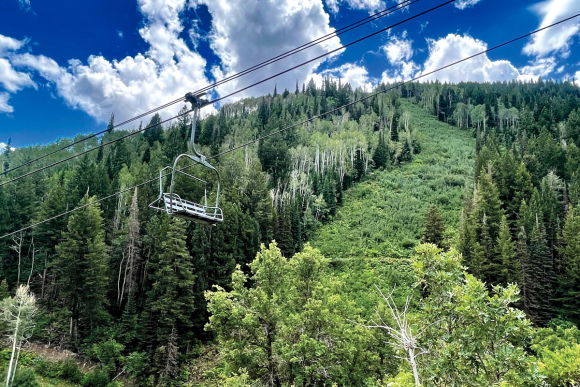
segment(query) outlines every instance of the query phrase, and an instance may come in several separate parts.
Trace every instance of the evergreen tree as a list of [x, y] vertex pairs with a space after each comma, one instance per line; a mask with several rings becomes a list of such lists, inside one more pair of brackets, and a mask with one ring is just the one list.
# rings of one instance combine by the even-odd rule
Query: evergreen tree
[[565, 224], [562, 231], [560, 253], [562, 257], [562, 262], [563, 270], [559, 277], [558, 297], [560, 313], [566, 318], [572, 321], [576, 324], [580, 324], [580, 217], [578, 208], [573, 208], [568, 212]]
[[423, 235], [423, 242], [435, 244], [441, 248], [444, 237], [445, 228], [444, 221], [441, 215], [437, 206], [433, 205], [428, 211], [425, 215], [425, 219]]
[[580, 146], [580, 108], [576, 111], [572, 110], [572, 111], [568, 117], [565, 128], [566, 128], [566, 137], [571, 143], [575, 143], [578, 146]]
[[531, 176], [527, 170], [525, 165], [522, 161], [516, 170], [512, 188], [511, 189], [514, 194], [512, 202], [508, 204], [508, 210], [509, 220], [513, 222], [515, 220], [521, 205], [524, 200], [529, 202], [533, 192], [533, 186]]
[[[186, 332], [191, 327], [196, 307], [193, 303], [194, 296], [195, 278], [193, 271], [192, 259], [186, 247], [186, 234], [185, 223], [174, 217], [169, 224], [166, 236], [161, 244], [158, 260], [152, 264], [150, 274], [151, 289], [148, 293], [142, 323], [154, 347], [153, 349], [166, 345], [174, 327], [180, 331]], [[180, 339], [184, 341], [192, 340], [192, 337], [184, 334]], [[155, 366], [161, 371], [163, 364], [159, 363]]]
[[296, 86], [295, 95], [298, 95], [300, 91], [299, 90], [299, 85], [297, 80], [296, 82]]
[[276, 229], [275, 239], [283, 255], [288, 258], [292, 256], [294, 252], [294, 243], [292, 229], [292, 224], [291, 219], [290, 212], [286, 204], [278, 213], [278, 223]]
[[3, 279], [0, 285], [0, 301], [1, 301], [9, 297], [10, 297], [8, 286], [6, 279]]
[[536, 216], [536, 222], [531, 233], [529, 245], [530, 261], [529, 267], [531, 280], [527, 290], [528, 300], [527, 305], [528, 309], [526, 312], [532, 321], [541, 326], [546, 326], [549, 321], [552, 317], [551, 305], [553, 297], [553, 288], [555, 280], [555, 276], [552, 258], [547, 243], [545, 229], [540, 216]]
[[113, 131], [114, 127], [114, 113], [112, 113], [109, 121], [107, 127], [106, 131], [107, 133], [111, 133]]
[[379, 141], [378, 145], [373, 154], [373, 160], [376, 168], [385, 168], [389, 160], [389, 151], [388, 147], [385, 142], [384, 135], [381, 131], [379, 134]]
[[278, 95], [277, 90], [277, 86], [276, 84], [274, 89], [273, 96], [274, 97], [276, 97]]
[[503, 216], [500, 225], [500, 229], [496, 247], [496, 253], [499, 259], [497, 260], [501, 262], [501, 266], [494, 271], [502, 273], [495, 281], [503, 285], [514, 283], [521, 284], [521, 266], [519, 260], [517, 260], [516, 248], [515, 244], [512, 240], [506, 216]]
[[160, 115], [157, 112], [152, 118], [150, 122], [145, 129], [143, 133], [144, 138], [146, 139], [151, 148], [156, 141], [163, 142], [163, 128], [161, 124], [162, 120]]
[[[57, 274], [60, 297], [71, 313], [72, 322], [71, 333], [76, 340], [80, 331], [95, 328], [96, 324], [108, 318], [108, 314], [105, 308], [107, 304], [106, 287], [108, 282], [107, 273], [107, 248], [104, 242], [103, 219], [98, 205], [92, 205], [75, 212], [69, 219], [67, 230], [63, 234], [63, 241], [57, 246], [56, 250], [58, 257], [53, 266]], [[85, 195], [80, 205], [91, 204], [96, 198]]]
[[398, 133], [399, 127], [398, 129], [399, 123], [399, 119], [398, 115], [395, 111], [393, 114], [391, 128], [391, 141], [398, 142], [399, 140], [399, 131]]
[[486, 216], [489, 228], [489, 236], [493, 242], [497, 239], [499, 232], [499, 227], [502, 217], [504, 214], [501, 201], [499, 197], [499, 191], [488, 173], [482, 171], [482, 172], [479, 178], [478, 188], [479, 198], [480, 202], [478, 206], [479, 215], [479, 219], [482, 219], [484, 214]]

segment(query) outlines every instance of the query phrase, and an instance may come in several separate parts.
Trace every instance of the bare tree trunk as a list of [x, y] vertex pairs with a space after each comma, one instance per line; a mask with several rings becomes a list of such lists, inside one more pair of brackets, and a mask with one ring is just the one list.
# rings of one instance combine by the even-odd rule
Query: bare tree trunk
[[7, 374], [6, 386], [9, 387], [11, 382], [11, 374], [13, 371], [13, 367], [14, 357], [16, 350], [19, 326], [20, 324], [20, 308], [19, 311], [17, 318], [16, 325], [14, 333], [12, 351]]

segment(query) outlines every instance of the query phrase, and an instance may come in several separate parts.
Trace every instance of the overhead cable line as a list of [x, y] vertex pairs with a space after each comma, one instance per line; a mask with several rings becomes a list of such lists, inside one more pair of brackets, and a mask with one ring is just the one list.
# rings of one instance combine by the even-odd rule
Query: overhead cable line
[[[537, 33], [570, 20], [579, 17], [580, 13], [547, 26], [528, 33], [470, 56], [444, 66], [393, 86], [386, 88], [354, 101], [336, 108], [330, 111], [318, 115], [311, 118], [248, 142], [209, 157], [206, 159], [212, 159], [226, 154], [232, 152], [261, 140], [303, 124], [332, 113], [344, 108], [384, 93], [409, 83], [433, 74], [466, 61], [533, 35]], [[171, 174], [167, 174], [160, 177], [148, 180], [139, 184], [84, 205], [20, 229], [16, 231], [6, 234], [0, 237], [2, 239], [30, 229], [42, 224], [79, 210], [98, 203], [129, 191], [133, 189], [158, 180]], [[182, 171], [197, 164], [191, 164], [179, 170]]]
[[[216, 103], [255, 86], [296, 69], [307, 64], [320, 59], [333, 53], [360, 42], [371, 37], [384, 32], [437, 9], [454, 2], [458, 0], [449, 0], [445, 2], [420, 13], [384, 28], [380, 30], [349, 43], [323, 54], [285, 70], [238, 90], [226, 95], [207, 102], [208, 105]], [[182, 116], [192, 111], [190, 110], [166, 120], [158, 124], [147, 127], [133, 132], [118, 139], [110, 141], [75, 155], [69, 157], [46, 166], [32, 171], [4, 182], [0, 183], [0, 187], [13, 182], [42, 171], [93, 151], [112, 144], [125, 138], [130, 137], [146, 130], [150, 129], [175, 118]]]
[[[385, 9], [356, 22], [348, 25], [288, 51], [265, 61], [248, 68], [238, 73], [233, 74], [225, 78], [205, 86], [194, 93], [197, 94], [208, 91], [214, 88], [283, 59], [352, 30], [391, 14], [421, 0], [405, 0], [394, 6]], [[184, 96], [172, 101], [115, 125], [102, 131], [87, 136], [32, 160], [27, 161], [19, 165], [1, 173], [0, 176], [5, 175], [23, 167], [34, 163], [83, 142], [105, 133], [110, 130], [117, 128], [178, 103], [185, 100]]]

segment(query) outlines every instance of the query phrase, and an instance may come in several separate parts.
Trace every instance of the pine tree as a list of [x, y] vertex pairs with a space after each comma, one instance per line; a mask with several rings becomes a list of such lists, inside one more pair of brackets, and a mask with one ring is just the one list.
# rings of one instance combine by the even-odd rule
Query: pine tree
[[504, 285], [514, 283], [521, 283], [521, 267], [519, 262], [516, 258], [516, 248], [515, 244], [512, 240], [506, 216], [503, 216], [500, 225], [499, 235], [497, 240], [496, 253], [499, 259], [497, 261], [501, 262], [500, 266], [495, 271], [501, 273], [501, 277], [497, 278], [496, 282]]
[[389, 160], [389, 150], [385, 142], [384, 135], [381, 131], [379, 134], [379, 141], [378, 145], [373, 154], [373, 160], [376, 168], [385, 168]]
[[291, 223], [291, 217], [289, 212], [288, 205], [285, 205], [278, 213], [278, 224], [276, 230], [275, 241], [276, 239], [277, 244], [285, 257], [290, 258], [294, 253], [294, 242], [292, 234]]
[[274, 89], [273, 96], [274, 97], [276, 97], [278, 95], [277, 90], [277, 86], [276, 84]]
[[163, 128], [161, 124], [162, 120], [158, 112], [152, 118], [150, 122], [143, 133], [144, 138], [146, 139], [150, 148], [156, 141], [163, 142]]
[[111, 133], [113, 131], [114, 127], [114, 113], [112, 113], [109, 121], [107, 127], [106, 131], [107, 133]]
[[559, 277], [558, 298], [561, 314], [572, 321], [576, 324], [580, 324], [580, 216], [578, 208], [573, 208], [568, 212], [565, 225], [562, 231], [560, 253], [562, 257], [562, 262], [563, 270]]
[[529, 202], [533, 192], [533, 186], [530, 173], [527, 170], [525, 165], [522, 161], [517, 168], [511, 190], [514, 194], [514, 197], [511, 203], [508, 203], [508, 212], [510, 221], [514, 221], [518, 213], [523, 200]]
[[489, 228], [489, 236], [492, 241], [497, 239], [499, 232], [499, 225], [504, 214], [503, 212], [502, 205], [496, 185], [492, 182], [491, 177], [488, 173], [482, 171], [479, 179], [478, 188], [480, 204], [479, 205], [479, 216], [481, 220], [484, 214], [486, 215]]
[[126, 346], [126, 347], [133, 348], [133, 341], [138, 337], [137, 333], [138, 319], [138, 313], [137, 309], [136, 300], [134, 294], [130, 293], [121, 318], [120, 327], [120, 337], [118, 341]]
[[192, 326], [192, 320], [195, 313], [194, 297], [195, 277], [193, 273], [193, 263], [186, 246], [186, 235], [185, 222], [173, 217], [159, 251], [158, 261], [153, 264], [150, 272], [152, 287], [148, 293], [145, 308], [145, 314], [141, 323], [153, 330], [146, 333], [156, 347], [166, 345], [173, 327], [185, 331]]
[[523, 310], [527, 312], [529, 309], [529, 304], [530, 294], [529, 290], [532, 286], [533, 288], [530, 258], [527, 239], [527, 235], [524, 227], [520, 225], [517, 239], [517, 258], [519, 265], [521, 268], [521, 282], [519, 283], [522, 293], [522, 298]]
[[425, 219], [423, 235], [423, 242], [435, 244], [442, 248], [442, 244], [444, 237], [445, 228], [444, 221], [441, 215], [437, 206], [433, 205], [428, 211], [425, 215]]
[[399, 140], [399, 134], [398, 130], [399, 122], [399, 118], [396, 112], [393, 113], [391, 128], [391, 141], [398, 142]]
[[296, 86], [295, 95], [298, 95], [300, 91], [299, 90], [299, 85], [297, 80], [296, 82]]
[[536, 216], [536, 221], [531, 233], [529, 245], [530, 261], [529, 267], [531, 280], [527, 290], [528, 296], [528, 309], [526, 312], [532, 321], [538, 325], [542, 326], [546, 326], [552, 316], [552, 309], [553, 289], [555, 277], [553, 263], [549, 248], [547, 244], [545, 229], [540, 216]]
[[3, 279], [0, 285], [0, 301], [1, 301], [9, 297], [10, 297], [8, 286], [6, 279]]
[[[104, 242], [103, 219], [98, 205], [92, 205], [75, 212], [69, 219], [67, 230], [63, 234], [63, 241], [57, 246], [56, 250], [58, 257], [54, 264], [61, 296], [64, 303], [70, 311], [73, 324], [71, 334], [90, 328], [94, 328], [97, 323], [107, 319], [108, 315], [105, 307], [107, 303], [106, 293], [108, 280], [107, 275], [107, 248]], [[85, 205], [95, 201], [95, 197], [89, 198], [86, 194], [80, 204]]]

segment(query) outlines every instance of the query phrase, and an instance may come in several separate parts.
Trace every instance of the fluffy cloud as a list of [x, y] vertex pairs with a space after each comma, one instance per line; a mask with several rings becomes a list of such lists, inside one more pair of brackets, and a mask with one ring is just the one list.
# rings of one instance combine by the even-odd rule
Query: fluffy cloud
[[412, 57], [413, 53], [412, 45], [412, 41], [405, 39], [407, 35], [407, 31], [404, 31], [401, 37], [392, 36], [389, 40], [385, 45], [381, 47], [381, 50], [385, 52], [387, 58], [391, 64], [398, 64], [402, 61], [408, 61]]
[[337, 14], [341, 3], [346, 3], [349, 8], [356, 10], [367, 10], [370, 12], [379, 10], [385, 8], [385, 3], [381, 0], [326, 0], [326, 4], [332, 13]]
[[[580, 32], [580, 21], [575, 19], [566, 22], [535, 34], [524, 48], [523, 52], [529, 55], [535, 55], [544, 56], [553, 52], [560, 52], [566, 57], [569, 53], [570, 45], [572, 41], [572, 37]], [[543, 18], [539, 28], [545, 27], [558, 21], [574, 15], [580, 12], [580, 2], [577, 0], [549, 0], [538, 4], [534, 7], [537, 13]]]
[[8, 99], [9, 101], [10, 95], [7, 93], [0, 93], [0, 112], [3, 113], [11, 113], [14, 111], [13, 107], [8, 104]]
[[22, 72], [15, 71], [8, 59], [0, 58], [0, 85], [8, 91], [13, 93], [20, 90], [25, 87], [30, 86], [35, 87], [35, 84], [30, 77], [30, 75]]
[[[236, 73], [333, 31], [329, 24], [329, 16], [324, 12], [322, 0], [293, 0], [232, 2], [228, 0], [198, 0], [198, 4], [206, 4], [212, 16], [212, 28], [208, 36], [209, 43], [214, 52], [221, 60], [221, 66], [211, 69], [217, 79]], [[338, 38], [333, 38], [323, 43], [307, 49], [243, 77], [230, 82], [218, 88], [220, 95], [224, 95], [303, 62], [314, 58], [339, 46], [340, 42]], [[253, 88], [245, 93], [239, 94], [238, 98], [250, 95], [260, 95], [272, 92], [275, 82], [280, 90], [286, 88], [293, 89], [296, 81], [303, 82], [313, 73], [325, 59], [320, 59], [275, 79]]]
[[413, 55], [412, 42], [411, 40], [406, 39], [407, 33], [405, 30], [400, 37], [393, 35], [385, 45], [381, 47], [381, 51], [385, 53], [386, 57], [392, 68], [383, 72], [381, 80], [382, 83], [394, 83], [412, 78], [414, 74], [420, 68], [411, 59]]
[[466, 8], [471, 7], [480, 2], [482, 0], [458, 0], [460, 1], [456, 1], [454, 4], [455, 7], [462, 10]]
[[373, 88], [373, 84], [366, 69], [356, 64], [347, 63], [339, 67], [325, 70], [317, 74], [311, 74], [311, 78], [313, 78], [317, 85], [321, 86], [323, 79], [327, 76], [336, 79], [341, 79], [342, 84], [349, 83], [353, 89], [360, 87], [368, 91], [369, 91]]
[[519, 77], [520, 80], [530, 81], [535, 80], [539, 77], [545, 77], [554, 71], [557, 63], [555, 57], [551, 57], [547, 58], [541, 58], [537, 59], [529, 65], [526, 66], [520, 69], [521, 73]]
[[[196, 52], [191, 50], [181, 36], [184, 28], [180, 16], [187, 6], [195, 7], [205, 3], [213, 17], [212, 29], [207, 38], [214, 52], [221, 60], [221, 65], [213, 67], [212, 72], [217, 79], [245, 69], [269, 58], [333, 31], [329, 24], [329, 16], [324, 12], [322, 0], [288, 0], [260, 2], [256, 1], [240, 3], [223, 0], [137, 0], [145, 22], [139, 33], [149, 45], [147, 52], [111, 61], [99, 55], [90, 56], [86, 62], [72, 58], [65, 67], [45, 56], [26, 53], [11, 55], [11, 66], [34, 71], [54, 85], [58, 94], [72, 107], [82, 109], [98, 120], [106, 122], [113, 111], [118, 121], [129, 118], [207, 85], [209, 81], [205, 75], [206, 61]], [[327, 52], [341, 45], [337, 37], [322, 44], [296, 54], [274, 65], [223, 86], [217, 90], [223, 95]], [[274, 82], [278, 84], [278, 88], [293, 87], [296, 80], [305, 81], [325, 59], [321, 59], [300, 68], [280, 78], [250, 90], [236, 98], [272, 92]], [[13, 89], [33, 84], [28, 74], [20, 73], [25, 76], [0, 78]], [[365, 75], [352, 68], [345, 68], [338, 71], [354, 83], [363, 84]], [[11, 37], [0, 41], [0, 52], [6, 47], [12, 50], [21, 48]], [[161, 112], [166, 117], [177, 112], [182, 105], [178, 104]], [[194, 25], [188, 35], [195, 37], [194, 46], [199, 37]]]
[[[487, 55], [483, 54], [447, 69], [421, 79], [424, 81], [437, 79], [441, 81], [452, 82], [470, 81], [479, 82], [485, 82], [509, 80], [518, 78], [520, 74], [518, 70], [508, 61], [503, 60], [491, 61]], [[478, 53], [487, 49], [487, 44], [480, 40], [475, 39], [469, 36], [462, 36], [455, 34], [450, 34], [443, 38], [436, 40], [428, 39], [429, 51], [429, 56], [424, 65], [422, 74], [428, 73], [441, 67]]]
[[[139, 31], [142, 37], [150, 46], [147, 52], [133, 57], [129, 56], [119, 61], [110, 61], [101, 56], [90, 56], [86, 65], [76, 59], [70, 60], [67, 67], [61, 67], [52, 59], [27, 53], [15, 56], [12, 61], [15, 65], [37, 71], [43, 77], [55, 85], [58, 93], [69, 105], [83, 110], [98, 120], [106, 122], [113, 111], [118, 121], [126, 119], [158, 106], [183, 95], [187, 92], [196, 90], [206, 85], [208, 81], [204, 74], [206, 62], [199, 54], [188, 49], [186, 44], [179, 36], [183, 28], [179, 18], [179, 13], [184, 10], [186, 0], [139, 0], [140, 9], [146, 19], [145, 25]], [[164, 117], [174, 114], [184, 105], [178, 104], [162, 111]]]
[[21, 72], [15, 70], [9, 59], [14, 51], [18, 50], [23, 46], [25, 42], [1, 35], [0, 36], [0, 87], [8, 92], [4, 92], [0, 92], [0, 113], [11, 113], [15, 109], [7, 103], [10, 97], [9, 93], [14, 93], [26, 87], [36, 87], [29, 74]]

